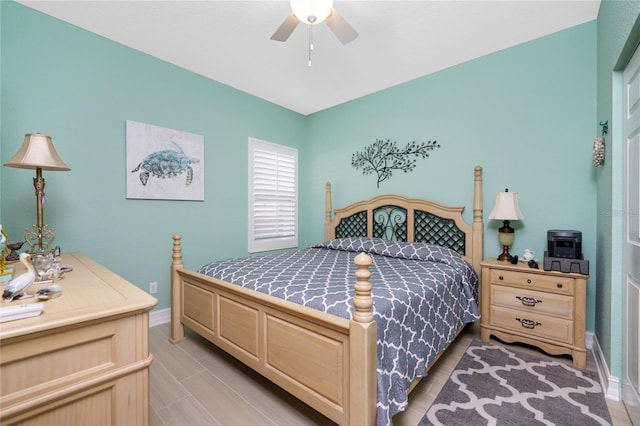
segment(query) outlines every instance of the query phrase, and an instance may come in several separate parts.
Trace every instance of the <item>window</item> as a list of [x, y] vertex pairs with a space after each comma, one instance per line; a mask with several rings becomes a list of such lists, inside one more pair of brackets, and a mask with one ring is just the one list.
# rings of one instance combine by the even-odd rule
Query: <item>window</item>
[[249, 138], [249, 229], [248, 252], [255, 252], [296, 247], [298, 243], [297, 204], [297, 171], [298, 153], [297, 149]]

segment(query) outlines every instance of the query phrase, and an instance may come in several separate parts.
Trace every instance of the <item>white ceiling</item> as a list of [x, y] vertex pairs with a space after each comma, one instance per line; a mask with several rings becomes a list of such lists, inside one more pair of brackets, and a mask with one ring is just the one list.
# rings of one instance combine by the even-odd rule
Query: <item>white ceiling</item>
[[335, 0], [334, 7], [359, 33], [359, 38], [343, 46], [324, 23], [314, 26], [313, 35], [315, 49], [312, 54], [312, 66], [308, 66], [308, 27], [300, 23], [287, 42], [271, 41], [270, 37], [290, 11], [289, 1], [137, 0], [133, 1], [45, 0], [18, 0], [22, 4], [166, 61], [305, 115], [381, 90], [520, 43], [596, 19], [601, 0], [463, 0], [390, 1]]

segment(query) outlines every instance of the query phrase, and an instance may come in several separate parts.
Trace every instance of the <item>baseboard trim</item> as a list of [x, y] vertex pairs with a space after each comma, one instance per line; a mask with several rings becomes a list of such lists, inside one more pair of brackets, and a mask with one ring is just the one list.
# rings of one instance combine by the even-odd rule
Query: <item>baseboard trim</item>
[[150, 312], [149, 319], [149, 326], [151, 327], [171, 322], [171, 308], [164, 308], [166, 309], [155, 310]]
[[606, 360], [596, 337], [592, 332], [587, 332], [586, 339], [587, 346], [592, 352], [592, 353], [600, 379], [603, 390], [604, 388], [605, 398], [615, 401], [621, 401], [621, 392], [620, 379], [617, 377], [611, 376]]
[[[598, 371], [602, 387], [605, 391], [605, 398], [616, 401], [621, 401], [621, 394], [620, 379], [616, 377], [611, 376], [603, 353], [594, 332], [587, 332], [585, 338], [586, 349], [591, 351]], [[171, 308], [164, 308], [166, 309], [155, 310], [150, 313], [149, 323], [151, 327], [171, 322]]]

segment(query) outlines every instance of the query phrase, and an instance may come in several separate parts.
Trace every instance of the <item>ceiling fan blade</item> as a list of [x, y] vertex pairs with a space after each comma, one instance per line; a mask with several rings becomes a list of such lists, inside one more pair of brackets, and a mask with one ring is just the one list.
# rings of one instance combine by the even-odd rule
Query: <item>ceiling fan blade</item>
[[346, 44], [354, 40], [358, 36], [358, 32], [337, 12], [334, 7], [329, 17], [325, 21], [326, 23], [336, 36], [342, 43], [342, 44]]
[[279, 41], [283, 42], [287, 40], [298, 24], [299, 22], [298, 18], [291, 12], [285, 19], [271, 37], [271, 40]]

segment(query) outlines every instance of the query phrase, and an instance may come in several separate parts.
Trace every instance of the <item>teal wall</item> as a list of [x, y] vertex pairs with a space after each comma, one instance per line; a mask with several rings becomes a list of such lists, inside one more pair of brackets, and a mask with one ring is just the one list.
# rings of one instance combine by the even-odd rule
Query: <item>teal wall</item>
[[[596, 125], [596, 25], [594, 21], [486, 56], [309, 116], [309, 146], [305, 174], [308, 179], [309, 201], [303, 204], [303, 215], [313, 220], [308, 242], [320, 239], [323, 214], [316, 206], [321, 206], [325, 181], [332, 181], [334, 192], [334, 207], [385, 192], [402, 193], [410, 196], [432, 198], [448, 204], [467, 206], [466, 219], [471, 221], [473, 166], [484, 166], [484, 183], [485, 219], [491, 210], [496, 193], [507, 188], [518, 193], [525, 220], [511, 223], [516, 230], [513, 254], [521, 254], [525, 248], [532, 248], [541, 260], [546, 246], [546, 232], [550, 229], [576, 229], [582, 231], [584, 257], [595, 260], [596, 172], [591, 164], [591, 153]], [[427, 159], [419, 160], [414, 171], [407, 173], [397, 172], [377, 190], [375, 175], [364, 176], [350, 165], [351, 154], [372, 143], [376, 138], [391, 139], [403, 145], [411, 141], [438, 140], [442, 145]], [[485, 257], [501, 253], [496, 231], [502, 222], [485, 220]], [[595, 279], [590, 279], [588, 285], [587, 329], [594, 331]], [[590, 273], [596, 273], [596, 263], [590, 262]]]
[[624, 167], [622, 121], [622, 86], [621, 77], [622, 71], [640, 41], [640, 1], [602, 0], [597, 22], [597, 120], [609, 122], [609, 132], [607, 136], [605, 165], [597, 171], [597, 250], [596, 259], [598, 266], [596, 278], [597, 285], [596, 324], [595, 332], [606, 359], [612, 375], [616, 377], [622, 377], [622, 367], [623, 325], [622, 320], [624, 296], [623, 292], [622, 261], [624, 205], [623, 194], [623, 171]]
[[[602, 10], [614, 10], [606, 23], [592, 22], [525, 43], [306, 117], [300, 115], [87, 32], [12, 2], [0, 2], [1, 41], [0, 159], [4, 163], [16, 151], [26, 131], [51, 134], [60, 154], [73, 170], [69, 172], [45, 172], [48, 186], [44, 220], [58, 232], [57, 242], [67, 251], [83, 251], [145, 290], [149, 281], [159, 281], [159, 308], [169, 307], [169, 264], [172, 233], [183, 233], [187, 267], [195, 268], [209, 259], [246, 254], [246, 222], [247, 136], [298, 147], [301, 164], [301, 246], [322, 239], [325, 181], [333, 181], [335, 207], [384, 192], [396, 192], [471, 207], [473, 166], [484, 166], [485, 219], [490, 211], [495, 193], [506, 188], [519, 193], [525, 220], [512, 223], [516, 229], [515, 254], [531, 247], [542, 258], [548, 228], [577, 229], [583, 232], [585, 258], [592, 260], [588, 291], [587, 329], [598, 333], [599, 340], [618, 342], [613, 324], [599, 309], [600, 278], [611, 280], [610, 272], [600, 273], [600, 265], [611, 270], [611, 255], [601, 251], [599, 227], [611, 193], [611, 179], [591, 166], [591, 146], [599, 131], [598, 122], [610, 115], [610, 105], [603, 113], [601, 33], [613, 26], [617, 15], [638, 9], [632, 2], [603, 2]], [[205, 135], [205, 202], [125, 200], [125, 123], [128, 119]], [[371, 144], [378, 137], [403, 143], [436, 139], [443, 145], [409, 173], [397, 173], [377, 190], [374, 176], [365, 176], [351, 166], [351, 154]], [[36, 220], [31, 171], [0, 167], [0, 221], [16, 240]], [[485, 256], [498, 254], [497, 222], [485, 220]], [[606, 321], [600, 337], [600, 320]]]
[[[315, 114], [310, 117], [310, 134], [308, 174], [312, 190], [326, 180], [331, 180], [335, 185], [337, 207], [362, 196], [367, 197], [386, 192], [397, 192], [419, 197], [428, 197], [455, 205], [467, 205], [466, 218], [471, 221], [473, 166], [484, 166], [485, 218], [492, 208], [495, 193], [505, 188], [518, 193], [525, 220], [511, 223], [516, 230], [514, 254], [521, 254], [524, 248], [532, 248], [541, 258], [546, 244], [546, 229], [581, 229], [586, 246], [586, 257], [590, 259], [595, 252], [593, 225], [596, 212], [584, 212], [595, 205], [594, 171], [591, 162], [595, 101], [595, 21], [577, 27], [504, 50]], [[433, 151], [428, 159], [418, 161], [415, 170], [409, 173], [398, 172], [377, 189], [374, 175], [364, 176], [350, 165], [352, 153], [372, 143], [376, 138], [396, 140], [400, 145], [411, 141], [438, 140], [442, 147]], [[485, 254], [490, 256], [501, 251], [497, 239], [497, 229], [502, 222], [486, 221]], [[312, 211], [322, 191], [321, 187], [315, 191], [314, 201], [306, 204], [314, 221], [320, 222], [321, 212]], [[319, 230], [312, 237], [320, 237]]]
[[[249, 136], [292, 146], [304, 151], [307, 125], [303, 116], [67, 24], [16, 3], [2, 1], [1, 41], [2, 55], [2, 77], [1, 162], [5, 162], [17, 151], [26, 132], [41, 132], [52, 136], [58, 152], [72, 170], [68, 172], [44, 172], [46, 183], [45, 222], [54, 228], [63, 251], [82, 251], [145, 290], [151, 281], [159, 282], [158, 309], [170, 306], [169, 269], [173, 233], [183, 233], [186, 253], [185, 262], [192, 269], [212, 258], [246, 254], [247, 238], [247, 140]], [[131, 171], [125, 170], [125, 119], [205, 135], [205, 201], [126, 200], [125, 176]], [[0, 167], [2, 209], [0, 221], [14, 240], [22, 240], [25, 229], [35, 223], [34, 170]]]
[[[1, 27], [2, 27], [2, 13], [3, 9], [0, 3], [0, 159], [4, 158], [2, 155], [2, 143], [1, 143], [3, 115], [2, 112], [2, 107], [3, 103], [1, 99], [3, 93], [2, 89], [3, 57], [2, 52], [3, 48]], [[2, 196], [0, 196], [0, 225], [2, 221], [1, 219], [2, 213]], [[0, 182], [0, 195], [2, 194], [1, 189], [1, 179]], [[0, 177], [2, 176], [2, 172], [0, 170]]]

